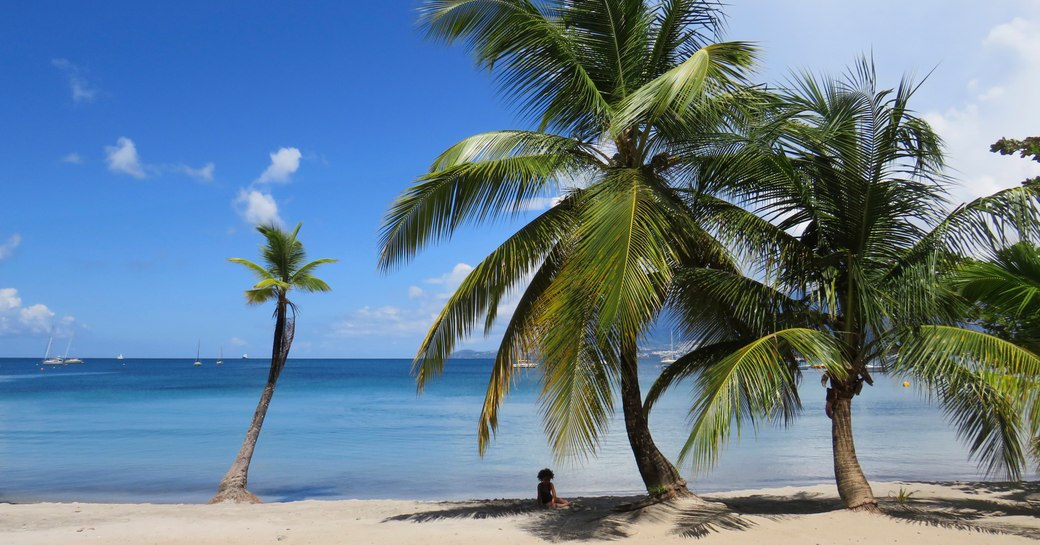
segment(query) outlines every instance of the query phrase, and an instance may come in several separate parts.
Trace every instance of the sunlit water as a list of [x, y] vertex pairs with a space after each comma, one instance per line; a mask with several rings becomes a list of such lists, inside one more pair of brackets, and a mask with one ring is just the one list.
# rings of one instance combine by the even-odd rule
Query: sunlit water
[[[618, 412], [597, 456], [555, 463], [543, 435], [538, 400], [537, 370], [526, 372], [503, 406], [498, 437], [482, 459], [476, 452], [476, 425], [491, 364], [487, 359], [450, 361], [443, 376], [418, 397], [406, 360], [290, 360], [279, 383], [250, 468], [250, 489], [268, 501], [326, 498], [450, 499], [533, 496], [538, 469], [553, 466], [560, 495], [634, 494], [643, 491]], [[89, 360], [84, 365], [42, 368], [37, 359], [1, 359], [0, 364], [0, 501], [79, 501], [202, 502], [208, 500], [238, 450], [267, 374], [268, 361], [231, 359], [221, 367], [208, 360], [198, 369], [188, 360]], [[937, 409], [895, 380], [882, 376], [853, 402], [856, 448], [868, 478], [876, 480], [979, 480], [975, 465]], [[828, 418], [823, 413], [824, 394], [815, 371], [808, 371], [802, 385], [804, 410], [788, 429], [762, 428], [756, 436], [750, 428], [727, 448], [715, 470], [694, 476], [686, 465], [682, 467], [696, 492], [833, 482]], [[679, 386], [659, 403], [650, 418], [654, 436], [663, 451], [674, 459], [687, 436], [690, 386]], [[655, 362], [643, 362], [640, 379], [645, 392], [659, 372]]]

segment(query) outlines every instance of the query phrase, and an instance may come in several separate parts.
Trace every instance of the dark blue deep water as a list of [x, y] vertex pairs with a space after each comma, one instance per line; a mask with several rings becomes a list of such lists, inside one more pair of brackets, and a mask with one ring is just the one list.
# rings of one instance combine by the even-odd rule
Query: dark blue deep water
[[[539, 468], [553, 466], [560, 495], [635, 494], [642, 489], [618, 412], [597, 456], [555, 463], [544, 438], [538, 403], [537, 370], [528, 371], [506, 401], [496, 441], [482, 459], [477, 453], [475, 431], [490, 366], [490, 360], [449, 361], [444, 375], [417, 397], [408, 360], [351, 360], [290, 360], [281, 378], [252, 463], [249, 488], [267, 501], [334, 498], [452, 499], [532, 496]], [[0, 501], [206, 502], [238, 450], [267, 374], [267, 360], [228, 360], [225, 365], [194, 368], [189, 360], [88, 359], [87, 364], [41, 369], [38, 359], [0, 359]], [[857, 451], [870, 480], [956, 480], [981, 478], [938, 410], [893, 379], [882, 376], [853, 403]], [[695, 491], [710, 491], [832, 482], [829, 423], [823, 412], [823, 390], [814, 371], [807, 372], [802, 385], [804, 412], [788, 429], [765, 428], [756, 436], [749, 430], [731, 443], [713, 472], [689, 477]], [[650, 421], [661, 450], [674, 459], [686, 438], [690, 388], [680, 386], [658, 405]], [[656, 362], [647, 362], [640, 373], [644, 391], [658, 374]]]

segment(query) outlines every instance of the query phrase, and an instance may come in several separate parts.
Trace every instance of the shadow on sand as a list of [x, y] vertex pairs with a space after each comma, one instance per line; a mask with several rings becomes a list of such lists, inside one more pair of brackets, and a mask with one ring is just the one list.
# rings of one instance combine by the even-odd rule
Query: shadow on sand
[[[1035, 525], [1040, 515], [1040, 482], [999, 483], [995, 482], [966, 483], [950, 482], [928, 483], [937, 484], [961, 491], [968, 495], [979, 497], [937, 498], [917, 498], [913, 496], [901, 503], [894, 498], [882, 498], [880, 504], [884, 512], [890, 516], [914, 523], [988, 533], [1016, 535], [1040, 541], [1040, 526]], [[913, 483], [908, 483], [907, 489], [912, 493]]]
[[[499, 499], [439, 503], [433, 509], [391, 517], [384, 521], [404, 521], [422, 523], [447, 519], [521, 517], [520, 526], [532, 535], [551, 542], [619, 539], [633, 535], [634, 526], [642, 522], [663, 523], [671, 527], [671, 533], [694, 539], [704, 537], [713, 532], [744, 531], [756, 525], [755, 518], [773, 520], [839, 511], [845, 508], [835, 496], [803, 492], [784, 496], [758, 494], [721, 498], [687, 499], [635, 509], [629, 507], [642, 496], [576, 498], [572, 507], [564, 509], [547, 509], [530, 500]], [[895, 498], [879, 498], [880, 507], [886, 515], [911, 523], [998, 534], [1010, 534], [1040, 540], [1040, 483], [934, 483], [978, 497], [937, 497], [919, 498], [912, 495], [901, 503]]]
[[640, 522], [667, 522], [674, 526], [674, 533], [688, 537], [702, 537], [714, 531], [746, 529], [754, 525], [752, 521], [742, 518], [721, 503], [692, 500], [683, 500], [630, 510], [627, 506], [644, 498], [640, 496], [626, 497], [598, 497], [574, 498], [572, 507], [560, 509], [550, 509], [540, 506], [533, 500], [489, 500], [465, 502], [449, 502], [438, 504], [440, 508], [388, 518], [387, 521], [410, 521], [419, 523], [452, 518], [487, 518], [523, 516], [527, 519], [520, 526], [533, 535], [548, 541], [612, 540], [629, 536], [631, 527]]

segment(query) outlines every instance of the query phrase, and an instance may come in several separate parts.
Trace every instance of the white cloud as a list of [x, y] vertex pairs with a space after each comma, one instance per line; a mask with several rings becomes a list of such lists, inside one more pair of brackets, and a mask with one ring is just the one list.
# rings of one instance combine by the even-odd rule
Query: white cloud
[[278, 213], [278, 206], [272, 195], [255, 190], [241, 189], [234, 203], [236, 209], [243, 220], [253, 225], [272, 224], [279, 226], [284, 224]]
[[237, 337], [233, 337], [228, 341], [232, 346], [241, 347], [249, 345], [246, 341]]
[[28, 307], [19, 309], [19, 321], [30, 333], [41, 333], [54, 330], [53, 319], [55, 315], [48, 307], [42, 304], [35, 304]]
[[0, 261], [2, 261], [13, 255], [14, 251], [20, 244], [22, 240], [22, 236], [16, 233], [10, 236], [7, 241], [0, 245]]
[[147, 176], [139, 160], [135, 144], [129, 138], [123, 137], [119, 137], [115, 146], [105, 146], [106, 162], [110, 171], [129, 175], [135, 178], [142, 179]]
[[81, 164], [82, 160], [81, 156], [77, 153], [70, 153], [61, 158], [61, 162], [71, 164]]
[[[446, 298], [456, 289], [474, 267], [464, 263], [458, 263], [447, 273], [426, 279], [426, 283], [437, 286], [436, 292], [427, 291], [418, 286], [409, 286], [408, 291], [409, 304], [402, 306], [365, 306], [352, 312], [344, 319], [331, 325], [330, 335], [337, 337], [365, 337], [384, 340], [389, 343], [399, 341], [410, 350], [418, 346], [442, 309]], [[483, 317], [477, 319], [472, 338], [463, 339], [456, 348], [492, 349], [500, 342], [502, 333], [516, 308], [520, 293], [507, 293], [499, 305], [495, 327], [486, 338], [483, 334]], [[521, 282], [521, 288], [527, 282]]]
[[180, 165], [175, 169], [191, 177], [207, 181], [212, 181], [215, 167], [214, 163], [210, 162], [202, 167], [196, 169], [186, 165]]
[[[115, 173], [128, 175], [140, 179], [172, 172], [186, 175], [190, 177], [207, 181], [213, 181], [215, 166], [211, 161], [198, 168], [194, 168], [185, 164], [146, 164], [141, 161], [135, 144], [130, 138], [120, 137], [114, 146], [105, 146], [106, 162], [110, 171]], [[81, 158], [76, 154], [71, 154], [63, 158], [63, 162], [76, 163], [81, 162]]]
[[52, 66], [56, 67], [64, 73], [67, 79], [72, 96], [73, 101], [77, 103], [82, 102], [92, 102], [98, 93], [98, 88], [88, 79], [86, 70], [78, 66], [63, 58], [58, 58], [51, 61]]
[[966, 82], [966, 89], [973, 93], [973, 98], [963, 104], [940, 111], [926, 112], [924, 116], [945, 141], [948, 160], [953, 176], [962, 183], [952, 191], [954, 201], [965, 201], [1019, 184], [1024, 179], [1040, 175], [1040, 164], [1022, 158], [1002, 156], [988, 152], [990, 145], [1002, 137], [1018, 139], [1036, 134], [1040, 127], [1040, 109], [1030, 107], [1035, 101], [1036, 91], [1040, 86], [1040, 16], [1020, 17], [992, 28], [981, 45], [983, 53], [980, 63], [972, 68], [977, 72], [997, 75], [977, 76]]
[[444, 286], [446, 289], [454, 291], [462, 282], [473, 269], [473, 267], [465, 263], [458, 263], [453, 267], [452, 271], [438, 277], [428, 278], [424, 282], [431, 284]]
[[552, 197], [536, 197], [528, 199], [524, 204], [523, 210], [537, 212], [543, 211], [557, 205], [563, 198], [563, 196], [556, 196]]
[[2, 288], [0, 291], [0, 312], [7, 311], [21, 307], [21, 300], [17, 293], [17, 290], [13, 288]]
[[75, 325], [75, 319], [70, 316], [65, 316], [59, 320], [55, 320], [56, 314], [45, 305], [41, 304], [34, 304], [22, 307], [22, 300], [16, 288], [0, 288], [0, 336], [48, 333], [59, 335], [70, 335]]
[[260, 184], [270, 182], [285, 183], [290, 181], [290, 176], [299, 169], [300, 161], [302, 155], [300, 151], [294, 147], [288, 148], [280, 148], [276, 153], [270, 153], [271, 163], [255, 182]]
[[348, 318], [332, 325], [331, 335], [339, 337], [419, 337], [425, 333], [433, 322], [434, 315], [424, 309], [411, 309], [405, 310], [392, 306], [372, 307], [366, 306], [353, 312]]

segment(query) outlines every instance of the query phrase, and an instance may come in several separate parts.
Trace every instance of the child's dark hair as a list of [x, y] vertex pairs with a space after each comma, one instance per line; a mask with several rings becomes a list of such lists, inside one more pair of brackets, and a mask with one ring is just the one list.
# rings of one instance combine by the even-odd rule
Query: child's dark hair
[[540, 480], [549, 479], [553, 479], [554, 475], [552, 471], [548, 468], [544, 468], [538, 472], [537, 478]]

